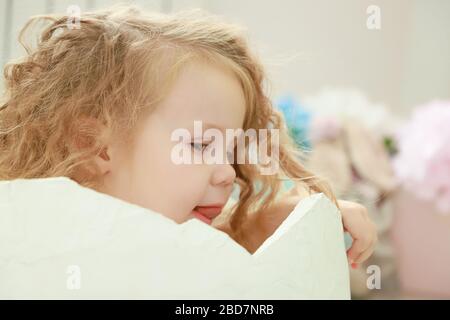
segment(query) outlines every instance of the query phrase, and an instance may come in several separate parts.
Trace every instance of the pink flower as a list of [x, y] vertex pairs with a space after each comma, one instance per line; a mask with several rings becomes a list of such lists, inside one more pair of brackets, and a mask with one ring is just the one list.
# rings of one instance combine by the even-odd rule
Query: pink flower
[[435, 203], [439, 211], [445, 214], [450, 214], [450, 101], [435, 101], [426, 105], [416, 108], [411, 119], [399, 130], [396, 136], [399, 152], [393, 160], [393, 166], [397, 177], [403, 184], [406, 189], [414, 194], [418, 197]]

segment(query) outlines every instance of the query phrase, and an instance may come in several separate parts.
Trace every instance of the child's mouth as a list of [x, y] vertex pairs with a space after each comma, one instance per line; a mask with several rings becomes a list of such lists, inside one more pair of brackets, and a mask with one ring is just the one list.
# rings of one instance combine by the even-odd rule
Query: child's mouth
[[196, 206], [193, 210], [192, 212], [193, 216], [206, 223], [209, 225], [211, 225], [213, 219], [217, 217], [221, 212], [223, 207], [223, 205], [212, 205], [210, 206]]

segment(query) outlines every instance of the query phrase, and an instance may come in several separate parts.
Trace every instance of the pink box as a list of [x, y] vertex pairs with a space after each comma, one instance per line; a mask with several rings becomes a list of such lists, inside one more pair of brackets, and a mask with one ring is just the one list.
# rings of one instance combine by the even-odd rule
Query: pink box
[[450, 213], [439, 213], [431, 202], [424, 201], [405, 191], [399, 191], [394, 197], [394, 218], [391, 232], [398, 270], [398, 276], [404, 294], [423, 297], [438, 298], [450, 298]]

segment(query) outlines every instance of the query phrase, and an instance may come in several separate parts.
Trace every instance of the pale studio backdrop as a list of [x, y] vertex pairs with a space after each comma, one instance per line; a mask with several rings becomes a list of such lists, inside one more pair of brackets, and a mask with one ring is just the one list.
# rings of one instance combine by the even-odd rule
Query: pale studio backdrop
[[[254, 47], [266, 63], [271, 76], [273, 96], [288, 93], [299, 95], [314, 94], [325, 86], [357, 88], [365, 93], [371, 101], [384, 104], [397, 114], [406, 114], [416, 105], [434, 98], [450, 98], [450, 0], [345, 0], [341, 1], [323, 0], [286, 0], [280, 1], [264, 0], [140, 0], [132, 2], [146, 9], [167, 12], [198, 7], [223, 16], [226, 20], [242, 24], [247, 27]], [[19, 56], [23, 53], [17, 40], [19, 30], [30, 16], [48, 12], [65, 12], [70, 5], [78, 5], [83, 11], [103, 7], [123, 1], [88, 0], [0, 0], [0, 44], [2, 65], [8, 60]], [[366, 10], [371, 5], [377, 5], [381, 11], [381, 29], [369, 30], [366, 25], [368, 14]]]

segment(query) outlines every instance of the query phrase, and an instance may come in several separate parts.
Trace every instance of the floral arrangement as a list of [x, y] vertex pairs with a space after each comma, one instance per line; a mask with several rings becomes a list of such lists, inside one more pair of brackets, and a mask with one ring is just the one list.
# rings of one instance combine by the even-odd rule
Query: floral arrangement
[[383, 142], [387, 151], [391, 154], [395, 154], [397, 148], [395, 144], [395, 139], [392, 137], [400, 122], [384, 105], [371, 103], [363, 93], [357, 89], [323, 88], [318, 94], [307, 96], [303, 99], [301, 104], [291, 95], [287, 95], [279, 99], [276, 104], [279, 110], [284, 114], [290, 133], [300, 147], [309, 150], [314, 142], [326, 139], [332, 139], [340, 133], [342, 121], [358, 121], [363, 124], [366, 128], [375, 133]]
[[397, 177], [407, 190], [414, 194], [419, 198], [431, 201], [436, 204], [437, 209], [444, 214], [450, 214], [450, 101], [434, 101], [425, 105], [416, 108], [411, 119], [400, 128], [396, 135], [397, 145], [399, 150], [393, 161], [394, 170]]
[[398, 125], [398, 121], [388, 109], [382, 104], [371, 103], [366, 96], [359, 90], [352, 88], [330, 88], [325, 88], [315, 95], [307, 96], [302, 100], [307, 109], [318, 116], [336, 119], [339, 122], [350, 120], [355, 120], [360, 122], [368, 129], [382, 137], [387, 136], [393, 133]]
[[311, 124], [312, 114], [303, 107], [292, 95], [287, 95], [280, 98], [276, 103], [277, 108], [281, 111], [284, 117], [290, 134], [299, 147], [305, 150], [309, 150], [311, 146], [309, 134]]

